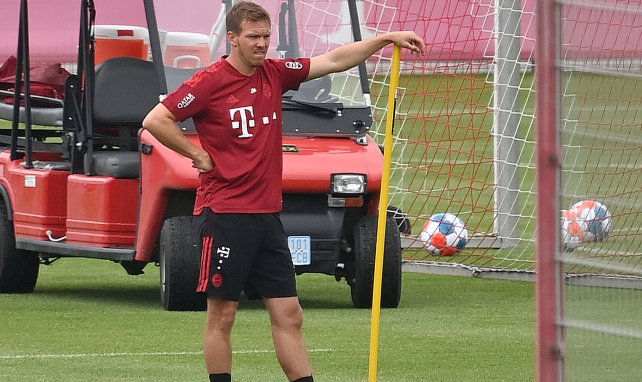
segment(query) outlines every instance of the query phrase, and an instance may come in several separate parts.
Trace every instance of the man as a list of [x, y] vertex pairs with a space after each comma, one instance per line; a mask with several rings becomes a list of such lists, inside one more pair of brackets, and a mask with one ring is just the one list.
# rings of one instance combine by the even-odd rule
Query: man
[[[198, 291], [207, 293], [207, 318], [204, 339], [205, 363], [212, 382], [231, 380], [232, 358], [231, 332], [242, 290], [250, 297], [262, 297], [269, 314], [275, 351], [280, 364], [289, 381], [314, 381], [302, 333], [303, 313], [297, 297], [294, 269], [287, 244], [287, 238], [280, 220], [282, 163], [281, 141], [282, 129], [281, 95], [289, 90], [296, 90], [302, 82], [354, 67], [385, 46], [392, 43], [423, 55], [424, 41], [413, 32], [393, 32], [364, 41], [349, 44], [312, 58], [278, 60], [266, 59], [270, 41], [271, 21], [268, 13], [259, 5], [243, 1], [233, 6], [226, 18], [228, 40], [231, 46], [230, 54], [194, 76], [154, 108], [144, 120], [143, 126], [164, 145], [191, 159], [200, 179], [194, 214], [204, 215], [202, 263]], [[203, 149], [194, 145], [180, 131], [175, 123], [193, 117]]]

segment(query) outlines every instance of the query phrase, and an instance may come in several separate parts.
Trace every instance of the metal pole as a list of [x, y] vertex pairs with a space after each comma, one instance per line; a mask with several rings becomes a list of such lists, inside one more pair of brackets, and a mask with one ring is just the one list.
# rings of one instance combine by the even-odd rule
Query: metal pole
[[84, 171], [85, 175], [94, 175], [93, 146], [93, 98], [95, 75], [95, 70], [94, 66], [95, 58], [95, 49], [93, 33], [93, 27], [95, 19], [95, 9], [93, 0], [83, 0], [81, 10], [81, 46], [84, 65], [84, 76], [83, 80], [84, 86], [82, 108], [84, 128]]
[[537, 381], [542, 382], [563, 381], [563, 331], [559, 324], [562, 312], [562, 268], [558, 258], [560, 247], [560, 210], [559, 206], [560, 170], [562, 163], [559, 135], [559, 123], [561, 119], [560, 80], [557, 64], [561, 44], [560, 29], [561, 25], [559, 12], [555, 0], [539, 0], [537, 4], [537, 34], [536, 38], [537, 68], [536, 84], [537, 88], [536, 113], [537, 129], [537, 172], [536, 176], [537, 188], [537, 240], [536, 257], [537, 351]]
[[23, 68], [24, 66], [24, 55], [25, 57], [23, 40], [26, 38], [23, 34], [23, 23], [27, 22], [24, 10], [27, 6], [27, 0], [22, 0], [20, 6], [18, 41], [17, 51], [15, 80], [14, 99], [12, 121], [11, 144], [10, 160], [15, 160], [23, 157], [23, 154], [17, 152], [18, 140], [18, 135], [20, 116], [20, 103]]
[[[351, 24], [353, 35], [354, 42], [362, 40], [362, 36], [360, 27], [360, 23], [357, 6], [356, 4], [356, 0], [348, 0], [348, 6], [351, 22]], [[358, 65], [360, 80], [362, 88], [362, 92], [367, 95], [370, 95], [370, 90], [366, 67], [365, 62], [363, 62]]]
[[160, 44], [160, 36], [156, 19], [154, 5], [152, 0], [145, 0], [144, 4], [147, 24], [149, 35], [150, 46], [152, 55], [152, 59], [158, 78], [160, 94], [161, 97], [165, 96], [168, 92], [162, 53], [162, 48]]
[[[21, 5], [21, 18], [23, 22], [20, 23], [20, 32], [23, 36], [22, 41], [23, 48], [22, 53], [23, 53], [24, 97], [25, 121], [25, 137], [26, 145], [25, 150], [26, 154], [25, 163], [25, 168], [33, 168], [32, 137], [31, 106], [30, 60], [29, 39], [29, 30], [28, 26], [29, 22], [28, 11], [28, 2], [24, 1]], [[14, 102], [19, 103], [19, 98], [14, 98]], [[17, 86], [18, 90], [19, 92], [19, 86]]]
[[[225, 6], [225, 14], [227, 14], [234, 4], [234, 0], [223, 0], [223, 2]], [[231, 51], [231, 46], [229, 41], [226, 36], [225, 38], [226, 46], [226, 54], [229, 55]], [[225, 35], [227, 35], [227, 28], [226, 26], [224, 27], [225, 31]], [[225, 19], [224, 22], [225, 24]]]
[[519, 91], [521, 79], [519, 60], [521, 49], [520, 26], [521, 6], [520, 0], [496, 0], [496, 46], [494, 134], [495, 158], [495, 208], [496, 214], [495, 229], [502, 241], [502, 247], [512, 247], [516, 246], [520, 237], [518, 226], [520, 210], [518, 200], [520, 183], [519, 168], [519, 161], [521, 146], [518, 135], [521, 113], [521, 103], [519, 99]]

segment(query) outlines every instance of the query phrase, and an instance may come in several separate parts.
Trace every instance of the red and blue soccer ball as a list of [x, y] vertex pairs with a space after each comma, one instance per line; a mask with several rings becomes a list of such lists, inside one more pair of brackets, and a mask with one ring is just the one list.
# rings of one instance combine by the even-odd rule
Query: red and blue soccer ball
[[445, 256], [452, 256], [462, 251], [465, 247], [468, 241], [468, 233], [462, 220], [452, 213], [439, 213], [431, 216], [422, 229], [420, 237], [425, 244], [428, 251], [436, 255]]
[[612, 217], [606, 206], [599, 202], [592, 200], [584, 200], [574, 204], [568, 211], [562, 211], [562, 237], [565, 251], [573, 251], [582, 242], [596, 242], [603, 241], [607, 239], [612, 229]]

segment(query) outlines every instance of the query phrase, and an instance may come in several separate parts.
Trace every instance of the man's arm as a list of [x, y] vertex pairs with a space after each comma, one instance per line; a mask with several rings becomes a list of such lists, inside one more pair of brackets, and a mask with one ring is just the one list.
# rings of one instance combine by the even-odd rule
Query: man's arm
[[423, 39], [411, 31], [401, 31], [399, 32], [390, 32], [370, 39], [352, 43], [336, 48], [326, 53], [311, 58], [310, 67], [310, 71], [306, 81], [321, 77], [327, 74], [344, 71], [357, 65], [364, 61], [376, 52], [391, 43], [410, 50], [415, 53], [420, 54], [424, 54], [424, 49], [425, 45]]
[[213, 162], [207, 152], [195, 145], [188, 139], [184, 135], [180, 130], [177, 124], [177, 118], [162, 104], [160, 103], [149, 112], [143, 122], [143, 127], [149, 131], [160, 143], [182, 155], [191, 159], [194, 167], [200, 172], [210, 172], [214, 167]]

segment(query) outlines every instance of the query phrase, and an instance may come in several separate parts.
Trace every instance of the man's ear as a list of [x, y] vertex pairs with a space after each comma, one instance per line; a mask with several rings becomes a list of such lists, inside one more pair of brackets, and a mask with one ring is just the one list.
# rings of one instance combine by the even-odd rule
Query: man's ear
[[238, 36], [234, 33], [231, 31], [227, 31], [227, 38], [230, 45], [234, 47], [238, 46]]

